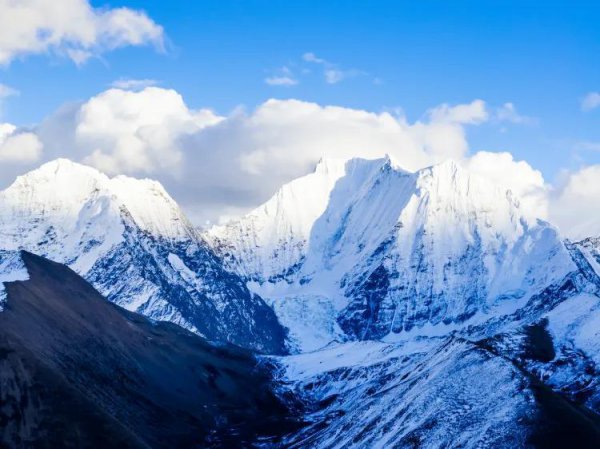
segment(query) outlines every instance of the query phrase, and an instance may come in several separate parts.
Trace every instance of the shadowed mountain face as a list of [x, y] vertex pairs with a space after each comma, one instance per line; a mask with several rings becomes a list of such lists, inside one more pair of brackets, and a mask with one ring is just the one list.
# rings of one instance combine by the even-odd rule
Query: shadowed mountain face
[[249, 352], [232, 347], [215, 347], [194, 334], [170, 323], [154, 323], [109, 303], [83, 279], [66, 267], [23, 251], [22, 258], [31, 279], [6, 284], [6, 302], [0, 316], [0, 447], [29, 448], [154, 448], [247, 447], [259, 439], [264, 442], [277, 440], [276, 432], [286, 432], [292, 424], [288, 407], [272, 392], [270, 367], [260, 364]]

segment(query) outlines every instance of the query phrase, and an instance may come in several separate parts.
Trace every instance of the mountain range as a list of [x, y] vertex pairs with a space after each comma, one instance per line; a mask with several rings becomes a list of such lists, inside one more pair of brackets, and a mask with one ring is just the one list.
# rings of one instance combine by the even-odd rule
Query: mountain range
[[[148, 317], [147, 323], [171, 322], [226, 349], [230, 343], [259, 353], [256, 363], [273, 365], [267, 390], [281, 401], [277, 418], [295, 412], [294, 425], [276, 440], [253, 437], [252, 445], [268, 447], [362, 448], [367, 447], [598, 447], [600, 440], [600, 234], [576, 243], [564, 239], [557, 228], [533, 215], [507, 187], [479, 177], [452, 160], [412, 173], [387, 159], [320, 160], [314, 172], [281, 187], [269, 201], [238, 220], [202, 231], [194, 227], [158, 182], [123, 177], [109, 178], [96, 170], [65, 160], [53, 161], [21, 177], [0, 194], [0, 280], [9, 282], [5, 293], [0, 288], [1, 320], [11, 320], [12, 305], [24, 300], [10, 289], [34, 280], [31, 261], [40, 261], [22, 249], [69, 266], [110, 302]], [[69, 304], [39, 313], [60, 323], [60, 311]], [[124, 418], [102, 402], [102, 412], [122, 423]], [[88, 391], [91, 381], [86, 378], [79, 387]], [[158, 353], [171, 343], [156, 342]], [[160, 435], [147, 446], [159, 447]], [[53, 283], [61, 298], [69, 295]], [[28, 314], [24, 312], [17, 319], [25, 324]], [[70, 367], [59, 362], [57, 372]], [[249, 443], [240, 436], [239, 447]], [[92, 311], [83, 320], [94, 319]]]

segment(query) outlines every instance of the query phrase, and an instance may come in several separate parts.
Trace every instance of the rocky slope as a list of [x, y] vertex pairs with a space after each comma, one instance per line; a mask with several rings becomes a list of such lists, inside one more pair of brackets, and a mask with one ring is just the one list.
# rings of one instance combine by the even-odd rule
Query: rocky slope
[[290, 410], [272, 391], [270, 367], [258, 362], [249, 352], [233, 347], [217, 347], [172, 323], [156, 323], [109, 303], [83, 279], [63, 265], [23, 252], [18, 255], [28, 273], [28, 280], [7, 282], [5, 308], [0, 314], [0, 446], [14, 448], [151, 448], [248, 447], [257, 442], [272, 444], [294, 424]]
[[65, 160], [57, 160], [44, 165], [38, 169], [18, 178], [10, 187], [0, 193], [0, 248], [11, 250], [25, 249], [67, 264], [88, 280], [111, 301], [131, 311], [136, 311], [156, 320], [173, 322], [215, 341], [235, 343], [269, 353], [281, 353], [284, 349], [285, 333], [273, 312], [260, 297], [250, 292], [239, 277], [223, 269], [222, 263], [205, 244], [174, 201], [157, 182], [123, 177], [109, 178], [94, 169]]

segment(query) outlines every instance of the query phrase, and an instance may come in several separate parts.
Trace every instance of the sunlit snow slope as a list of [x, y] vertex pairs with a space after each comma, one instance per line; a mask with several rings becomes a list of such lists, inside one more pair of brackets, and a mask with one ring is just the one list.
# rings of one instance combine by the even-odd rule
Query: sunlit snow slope
[[[446, 333], [467, 323], [475, 323], [496, 312], [509, 313], [524, 305], [532, 295], [577, 269], [555, 228], [543, 221], [531, 220], [511, 191], [470, 173], [451, 161], [413, 173], [398, 168], [389, 159], [371, 160], [354, 159], [346, 161], [323, 160], [313, 173], [281, 188], [272, 199], [239, 221], [209, 230], [206, 237], [232, 270], [240, 274], [252, 289], [267, 299], [296, 340], [299, 350], [315, 349], [343, 335], [357, 339], [382, 338], [393, 340], [414, 333]], [[315, 322], [316, 327], [306, 329], [307, 323]]]

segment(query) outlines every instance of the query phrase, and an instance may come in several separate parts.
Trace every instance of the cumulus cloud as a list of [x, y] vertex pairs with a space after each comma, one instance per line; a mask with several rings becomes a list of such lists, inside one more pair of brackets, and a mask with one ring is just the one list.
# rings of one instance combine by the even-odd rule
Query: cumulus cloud
[[467, 169], [511, 190], [520, 200], [523, 210], [532, 218], [548, 219], [548, 199], [549, 187], [544, 180], [542, 173], [532, 167], [525, 161], [515, 161], [511, 153], [505, 152], [492, 152], [480, 151], [464, 161]]
[[[209, 110], [192, 110], [187, 107], [182, 98], [175, 90], [149, 87], [139, 91], [129, 91], [111, 88], [69, 111], [64, 111], [51, 118], [42, 126], [41, 133], [49, 142], [49, 147], [56, 144], [56, 140], [51, 137], [59, 134], [70, 137], [72, 141], [67, 147], [72, 148], [83, 162], [90, 164], [110, 174], [122, 173], [133, 174], [152, 174], [159, 171], [177, 176], [183, 156], [183, 149], [180, 144], [180, 139], [186, 135], [195, 133], [207, 126], [217, 123], [222, 119]], [[61, 148], [54, 148], [54, 152], [59, 152]], [[66, 144], [60, 141], [61, 146]]]
[[34, 162], [38, 160], [41, 154], [42, 148], [42, 144], [35, 133], [17, 129], [14, 125], [6, 123], [0, 123], [0, 163], [15, 163], [20, 164]]
[[599, 107], [600, 107], [600, 92], [590, 92], [582, 99], [581, 106], [582, 111], [590, 111]]
[[377, 158], [388, 154], [399, 164], [410, 171], [453, 157], [459, 159], [468, 153], [465, 126], [479, 124], [486, 119], [485, 104], [478, 100], [467, 105], [443, 106], [435, 108], [418, 121], [410, 123], [405, 117], [386, 112], [379, 113], [294, 100], [269, 100], [250, 111], [238, 109], [226, 117], [221, 117], [208, 110], [195, 110], [188, 107], [176, 91], [156, 87], [149, 87], [139, 91], [108, 89], [85, 102], [66, 105], [37, 127], [36, 132], [44, 145], [44, 160], [62, 156], [90, 164], [110, 174], [121, 173], [140, 176], [152, 176], [162, 181], [198, 222], [212, 221], [255, 207], [270, 196], [282, 184], [309, 172], [321, 157], [349, 158], [354, 157]]
[[77, 64], [81, 64], [91, 57], [118, 48], [126, 46], [152, 45], [159, 49], [163, 49], [164, 30], [143, 12], [126, 8], [93, 8], [87, 0], [30, 0], [26, 1], [0, 0], [0, 65], [7, 65], [17, 57], [30, 54], [53, 53], [70, 58]]
[[0, 175], [5, 186], [9, 182], [5, 161], [38, 166], [43, 143], [43, 161], [62, 156], [93, 165], [110, 174], [128, 174], [136, 176], [150, 176], [161, 181], [197, 223], [216, 222], [240, 215], [266, 200], [284, 183], [310, 172], [321, 157], [348, 158], [352, 157], [377, 158], [387, 154], [399, 165], [408, 170], [414, 170], [452, 158], [464, 164], [468, 169], [509, 188], [520, 198], [524, 208], [532, 216], [549, 218], [571, 236], [571, 229], [581, 228], [578, 235], [600, 235], [600, 220], [594, 221], [595, 209], [590, 206], [600, 203], [598, 183], [600, 168], [594, 167], [567, 174], [559, 189], [545, 183], [541, 173], [526, 162], [515, 160], [511, 154], [486, 152], [471, 153], [467, 138], [467, 128], [493, 119], [493, 114], [482, 100], [456, 105], [443, 104], [427, 111], [420, 120], [411, 123], [399, 112], [375, 112], [294, 100], [269, 100], [252, 110], [238, 109], [224, 118], [206, 109], [195, 110], [187, 106], [176, 91], [155, 87], [148, 87], [138, 91], [109, 89], [84, 102], [65, 105], [33, 130], [20, 130], [11, 125], [0, 127]]
[[573, 172], [565, 172], [559, 185], [551, 196], [551, 211], [550, 218], [552, 222], [558, 224], [563, 234], [574, 240], [582, 239], [591, 236], [600, 237], [600, 215], [597, 210], [600, 203], [600, 165], [592, 165]]

